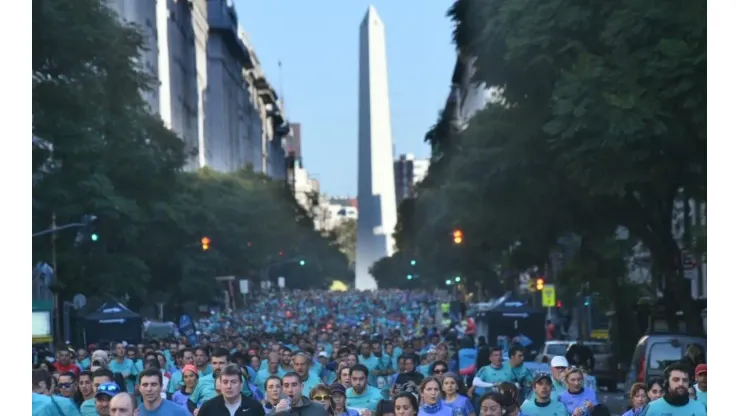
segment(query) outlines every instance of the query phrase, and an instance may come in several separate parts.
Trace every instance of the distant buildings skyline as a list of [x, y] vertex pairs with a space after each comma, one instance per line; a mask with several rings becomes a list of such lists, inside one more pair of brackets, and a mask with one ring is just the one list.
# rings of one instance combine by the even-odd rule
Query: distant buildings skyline
[[401, 154], [394, 162], [394, 173], [396, 197], [396, 202], [399, 206], [404, 199], [415, 197], [415, 186], [424, 179], [427, 173], [430, 163], [430, 159], [416, 159], [413, 154]]

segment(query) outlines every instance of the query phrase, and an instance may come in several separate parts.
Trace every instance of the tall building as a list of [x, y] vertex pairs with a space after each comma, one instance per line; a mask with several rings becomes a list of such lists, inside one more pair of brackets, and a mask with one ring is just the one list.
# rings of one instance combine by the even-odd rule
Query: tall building
[[294, 156], [299, 160], [302, 160], [302, 156], [301, 147], [302, 143], [301, 128], [301, 123], [291, 123], [290, 126], [292, 132], [290, 140], [287, 145], [288, 153], [293, 152]]
[[397, 218], [393, 172], [393, 158], [384, 25], [375, 9], [371, 4], [360, 26], [359, 87], [358, 176], [358, 222], [355, 273], [355, 288], [362, 290], [377, 290], [377, 283], [368, 271], [374, 262], [392, 253], [393, 249], [392, 235]]
[[284, 142], [290, 133], [278, 96], [265, 77], [258, 59], [244, 31], [240, 28], [233, 2], [226, 0], [106, 0], [109, 6], [125, 21], [136, 24], [144, 35], [145, 48], [140, 58], [141, 67], [159, 81], [158, 87], [143, 94], [151, 111], [160, 115], [164, 124], [183, 139], [189, 152], [193, 156], [188, 165], [191, 169], [206, 167], [225, 172], [237, 170], [249, 165], [257, 172], [264, 173], [276, 179], [284, 179], [286, 174]]
[[413, 154], [402, 154], [394, 163], [395, 188], [396, 192], [396, 201], [399, 205], [404, 199], [413, 197], [415, 194], [415, 186], [424, 179], [428, 170], [430, 162], [428, 159], [415, 159]]

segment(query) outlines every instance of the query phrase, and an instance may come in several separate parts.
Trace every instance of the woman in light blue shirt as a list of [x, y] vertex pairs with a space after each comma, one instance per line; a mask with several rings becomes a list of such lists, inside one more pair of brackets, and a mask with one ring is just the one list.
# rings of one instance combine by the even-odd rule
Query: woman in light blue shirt
[[436, 377], [427, 377], [421, 382], [419, 390], [420, 394], [420, 408], [417, 416], [453, 416], [453, 408], [443, 405], [442, 394], [442, 384]]
[[454, 416], [475, 416], [475, 409], [469, 398], [461, 394], [462, 388], [462, 384], [457, 375], [452, 372], [448, 372], [443, 375], [442, 382], [442, 394], [443, 398], [442, 402], [444, 406], [451, 408]]

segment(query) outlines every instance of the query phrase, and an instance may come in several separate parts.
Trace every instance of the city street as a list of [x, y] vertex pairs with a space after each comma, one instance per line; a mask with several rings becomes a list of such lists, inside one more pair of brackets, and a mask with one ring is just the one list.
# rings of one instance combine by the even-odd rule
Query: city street
[[624, 398], [624, 393], [622, 389], [623, 385], [619, 383], [619, 390], [615, 392], [608, 392], [605, 390], [601, 390], [598, 395], [599, 402], [605, 404], [610, 410], [612, 415], [616, 415], [621, 416], [626, 410], [627, 402]]

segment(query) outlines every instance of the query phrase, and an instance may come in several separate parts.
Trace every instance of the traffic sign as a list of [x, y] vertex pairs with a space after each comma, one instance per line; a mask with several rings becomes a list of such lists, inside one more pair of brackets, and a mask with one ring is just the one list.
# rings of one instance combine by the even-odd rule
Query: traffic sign
[[537, 292], [536, 285], [536, 281], [531, 279], [530, 279], [528, 283], [528, 291], [531, 293]]
[[542, 307], [555, 307], [557, 302], [556, 297], [555, 286], [551, 284], [548, 284], [543, 286], [542, 293]]

